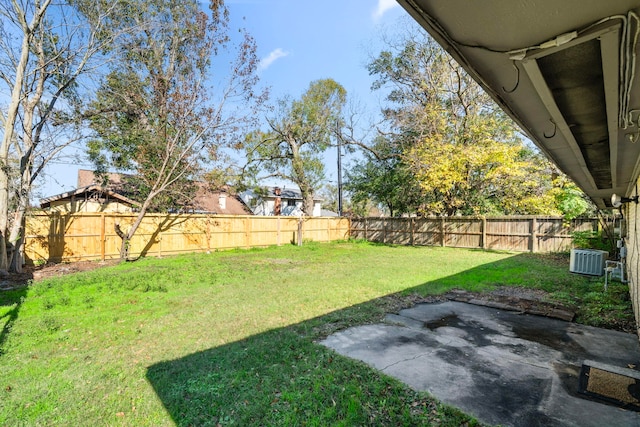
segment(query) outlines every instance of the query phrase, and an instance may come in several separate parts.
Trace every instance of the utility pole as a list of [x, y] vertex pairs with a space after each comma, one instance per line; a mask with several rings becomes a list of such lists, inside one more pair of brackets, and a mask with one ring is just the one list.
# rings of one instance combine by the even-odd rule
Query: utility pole
[[341, 218], [343, 209], [342, 190], [342, 175], [341, 146], [342, 138], [340, 134], [338, 134], [337, 141], [337, 172], [338, 194], [338, 214]]

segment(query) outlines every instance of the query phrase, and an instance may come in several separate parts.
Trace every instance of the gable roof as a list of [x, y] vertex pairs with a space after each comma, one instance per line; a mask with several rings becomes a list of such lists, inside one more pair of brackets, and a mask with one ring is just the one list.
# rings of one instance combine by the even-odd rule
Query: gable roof
[[[77, 187], [79, 188], [88, 187], [86, 186], [102, 184], [98, 182], [98, 181], [94, 171], [88, 170], [80, 169], [78, 170]], [[129, 175], [123, 174], [110, 172], [106, 174], [108, 179], [107, 184], [108, 188], [116, 189], [120, 189], [124, 184], [123, 178]]]
[[191, 208], [194, 213], [207, 213], [227, 215], [253, 215], [251, 209], [236, 195], [231, 194], [224, 190], [210, 190], [206, 184], [200, 184], [193, 200]]
[[107, 201], [110, 199], [115, 200], [126, 205], [133, 206], [139, 206], [139, 203], [109, 189], [96, 185], [89, 185], [87, 186], [49, 197], [40, 199], [40, 207], [43, 209], [49, 208], [53, 202], [61, 201], [83, 195], [87, 198], [95, 197], [98, 201], [102, 200]]

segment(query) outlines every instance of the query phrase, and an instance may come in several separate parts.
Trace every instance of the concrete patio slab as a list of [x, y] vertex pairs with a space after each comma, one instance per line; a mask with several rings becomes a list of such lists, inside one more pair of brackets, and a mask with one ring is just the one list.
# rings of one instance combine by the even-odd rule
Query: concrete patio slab
[[578, 393], [578, 379], [582, 362], [588, 360], [626, 368], [640, 362], [640, 348], [637, 335], [590, 327], [560, 320], [451, 301], [434, 304], [419, 304], [396, 315], [388, 315], [385, 324], [368, 325], [351, 328], [328, 337], [322, 344], [346, 356], [361, 360], [418, 390], [430, 392], [433, 396], [474, 416], [484, 423], [512, 426], [640, 426], [640, 414], [586, 398]]

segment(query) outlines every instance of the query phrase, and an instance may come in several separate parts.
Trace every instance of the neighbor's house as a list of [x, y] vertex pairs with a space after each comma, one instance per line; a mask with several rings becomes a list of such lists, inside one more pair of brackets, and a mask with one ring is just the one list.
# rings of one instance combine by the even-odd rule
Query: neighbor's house
[[625, 262], [638, 330], [640, 334], [640, 180], [640, 44], [640, 0], [562, 0], [509, 1], [499, 0], [469, 1], [397, 0], [417, 22], [452, 55], [522, 129], [530, 139], [602, 209], [620, 209], [626, 222], [620, 244], [627, 249], [619, 252]]
[[239, 196], [229, 192], [227, 188], [216, 190], [209, 189], [204, 185], [200, 185], [196, 192], [190, 212], [195, 213], [225, 215], [253, 215], [252, 211]]
[[[254, 214], [261, 216], [301, 216], [303, 200], [302, 193], [296, 189], [292, 189], [276, 187], [267, 187], [259, 191], [249, 190], [240, 194], [241, 199], [252, 209]], [[314, 198], [314, 203], [312, 216], [322, 216], [322, 206], [321, 199]]]
[[134, 211], [140, 204], [112, 190], [94, 184], [49, 197], [40, 200], [40, 207], [50, 212], [69, 213], [93, 213], [97, 212], [120, 213], [129, 213]]
[[[78, 189], [40, 200], [42, 209], [64, 213], [96, 212], [133, 213], [141, 206], [139, 202], [123, 195], [124, 182], [123, 175], [115, 173], [108, 173], [108, 182], [106, 186], [98, 185], [97, 180], [93, 172], [88, 170], [78, 170]], [[252, 211], [238, 196], [231, 194], [227, 188], [212, 190], [208, 188], [206, 184], [199, 184], [194, 198], [187, 208], [181, 207], [180, 210], [191, 213], [229, 215], [252, 215]]]
[[98, 184], [95, 176], [92, 171], [84, 170], [79, 170], [77, 188], [63, 193], [47, 197], [40, 200], [40, 207], [50, 212], [71, 213], [93, 213], [98, 212], [121, 213], [129, 213], [134, 211], [141, 205], [136, 201], [125, 196], [122, 191], [123, 185], [122, 175], [113, 173], [108, 173], [108, 185], [104, 187]]

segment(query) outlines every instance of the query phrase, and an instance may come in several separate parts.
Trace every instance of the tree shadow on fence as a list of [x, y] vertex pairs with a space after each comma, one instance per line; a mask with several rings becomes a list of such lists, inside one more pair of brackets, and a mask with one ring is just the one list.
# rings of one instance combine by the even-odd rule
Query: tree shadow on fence
[[155, 244], [159, 243], [159, 237], [162, 233], [166, 232], [175, 226], [186, 223], [191, 217], [188, 215], [183, 214], [179, 215], [173, 214], [167, 214], [157, 226], [138, 256], [132, 259], [133, 261], [146, 256], [151, 252]]

